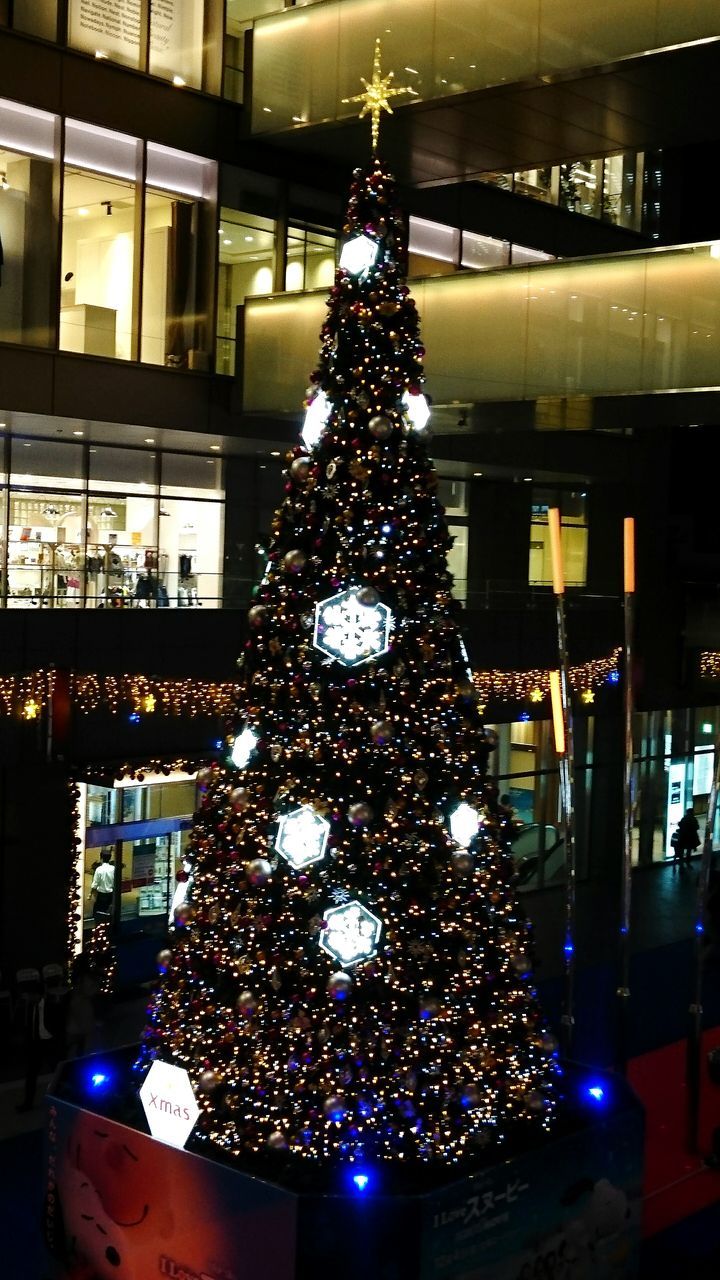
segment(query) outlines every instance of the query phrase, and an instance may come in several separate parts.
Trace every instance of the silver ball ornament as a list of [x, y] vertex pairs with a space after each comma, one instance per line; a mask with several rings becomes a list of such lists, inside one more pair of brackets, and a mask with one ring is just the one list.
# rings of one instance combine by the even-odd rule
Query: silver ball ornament
[[469, 874], [474, 868], [474, 860], [471, 854], [466, 850], [463, 849], [455, 851], [452, 855], [452, 866], [455, 874], [463, 876]]
[[310, 470], [310, 463], [308, 458], [302, 456], [294, 459], [290, 467], [290, 473], [292, 480], [299, 484], [303, 484], [307, 481]]
[[481, 1093], [477, 1086], [473, 1082], [462, 1087], [461, 1100], [463, 1106], [470, 1110], [479, 1106], [481, 1102]]
[[370, 805], [364, 801], [360, 801], [351, 805], [348, 810], [348, 819], [353, 826], [360, 826], [365, 825], [371, 821], [373, 817], [373, 811]]
[[377, 604], [379, 599], [379, 595], [376, 589], [371, 586], [362, 586], [357, 592], [357, 599], [359, 603], [366, 607], [371, 607]]
[[345, 1117], [346, 1111], [346, 1105], [344, 1099], [337, 1095], [332, 1095], [325, 1100], [323, 1104], [323, 1112], [326, 1118], [337, 1123]]
[[378, 745], [385, 745], [390, 741], [393, 735], [393, 726], [391, 720], [383, 719], [373, 723], [370, 730], [373, 741]]
[[256, 858], [247, 863], [245, 869], [247, 878], [250, 883], [255, 886], [259, 886], [264, 885], [271, 876], [272, 872], [272, 868], [269, 862], [263, 858]]
[[283, 566], [286, 571], [293, 573], [301, 573], [305, 569], [307, 562], [307, 558], [304, 552], [299, 549], [294, 549], [285, 554], [283, 561]]
[[510, 961], [513, 971], [520, 976], [524, 976], [530, 973], [531, 969], [531, 965], [529, 957], [523, 953], [517, 953], [512, 956]]
[[249, 990], [245, 990], [239, 995], [236, 1004], [237, 1010], [243, 1017], [253, 1017], [257, 1009], [257, 1001], [253, 993]]
[[384, 415], [375, 415], [368, 421], [368, 428], [370, 432], [376, 439], [383, 440], [387, 439], [393, 431], [393, 423]]
[[343, 971], [337, 971], [330, 976], [327, 983], [327, 989], [329, 994], [336, 1000], [342, 1000], [346, 998], [352, 987], [352, 977], [347, 973]]
[[205, 1093], [211, 1093], [220, 1083], [220, 1076], [213, 1069], [208, 1069], [202, 1073], [198, 1081], [198, 1090]]
[[284, 1134], [278, 1130], [270, 1134], [267, 1140], [267, 1148], [274, 1151], [284, 1151], [288, 1149], [288, 1144]]
[[420, 1016], [424, 1021], [438, 1016], [441, 1011], [441, 1002], [437, 997], [431, 996], [426, 996], [421, 1001], [419, 1007]]

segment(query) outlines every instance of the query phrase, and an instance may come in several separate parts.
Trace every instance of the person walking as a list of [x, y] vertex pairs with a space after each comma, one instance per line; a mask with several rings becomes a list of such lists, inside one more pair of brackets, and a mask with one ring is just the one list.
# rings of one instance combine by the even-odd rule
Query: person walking
[[692, 854], [700, 845], [699, 825], [691, 805], [686, 811], [678, 824], [677, 833], [676, 856], [680, 866], [689, 866]]

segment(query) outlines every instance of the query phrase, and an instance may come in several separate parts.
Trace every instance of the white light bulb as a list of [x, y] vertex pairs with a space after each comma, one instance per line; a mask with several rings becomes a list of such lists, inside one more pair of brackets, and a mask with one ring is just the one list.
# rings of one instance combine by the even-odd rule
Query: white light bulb
[[376, 260], [379, 247], [378, 243], [366, 236], [361, 234], [347, 241], [342, 250], [339, 262], [340, 267], [354, 275], [363, 275]]
[[246, 724], [241, 733], [235, 739], [231, 754], [231, 760], [236, 767], [242, 769], [246, 767], [250, 759], [256, 745], [259, 739], [258, 735]]
[[405, 411], [410, 421], [413, 428], [418, 431], [424, 429], [430, 417], [430, 409], [424, 394], [412, 394], [406, 391], [403, 397], [403, 403], [405, 407]]
[[460, 845], [467, 848], [477, 834], [479, 826], [479, 816], [477, 810], [465, 802], [461, 802], [450, 815], [449, 825], [452, 838]]
[[301, 434], [301, 438], [308, 449], [314, 448], [320, 440], [327, 422], [332, 410], [332, 405], [323, 391], [319, 391], [310, 404], [307, 409]]

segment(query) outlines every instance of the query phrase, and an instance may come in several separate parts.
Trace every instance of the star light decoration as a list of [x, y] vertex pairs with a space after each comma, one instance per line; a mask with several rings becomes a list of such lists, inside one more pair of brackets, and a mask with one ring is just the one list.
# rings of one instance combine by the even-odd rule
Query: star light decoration
[[369, 114], [371, 118], [372, 140], [373, 155], [377, 153], [379, 137], [380, 120], [382, 111], [393, 114], [389, 99], [406, 93], [417, 97], [416, 89], [409, 87], [390, 87], [394, 76], [393, 71], [383, 78], [381, 74], [381, 42], [379, 36], [375, 43], [372, 78], [370, 82], [361, 77], [361, 82], [364, 86], [364, 93], [342, 99], [343, 104], [363, 103], [362, 109], [359, 114], [360, 120]]
[[330, 827], [329, 822], [323, 818], [309, 805], [304, 805], [281, 816], [274, 848], [293, 869], [298, 871], [324, 858]]
[[332, 908], [325, 912], [324, 925], [320, 942], [321, 948], [346, 969], [371, 958], [376, 954], [382, 928], [382, 922], [357, 900], [353, 900], [344, 905]]
[[351, 667], [380, 656], [388, 651], [393, 619], [390, 609], [379, 601], [365, 605], [358, 597], [359, 588], [350, 588], [316, 604], [313, 645], [322, 653]]

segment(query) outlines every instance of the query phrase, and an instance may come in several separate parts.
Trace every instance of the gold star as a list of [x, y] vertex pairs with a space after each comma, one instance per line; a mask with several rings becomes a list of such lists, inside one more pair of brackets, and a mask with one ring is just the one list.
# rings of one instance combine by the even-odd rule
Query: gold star
[[145, 712], [150, 713], [154, 712], [156, 704], [156, 697], [152, 694], [147, 694], [143, 699], [143, 708]]
[[539, 687], [535, 687], [530, 694], [530, 701], [534, 703], [540, 703], [543, 699], [543, 692]]
[[40, 704], [35, 699], [31, 697], [26, 702], [23, 709], [23, 717], [27, 720], [37, 719], [40, 709]]
[[595, 698], [595, 692], [591, 689], [587, 689], [582, 692], [581, 697], [582, 702], [586, 704], [590, 704], [594, 702]]
[[361, 82], [365, 87], [365, 92], [342, 100], [343, 104], [364, 103], [359, 115], [360, 120], [367, 114], [371, 114], [372, 130], [372, 152], [377, 154], [381, 111], [393, 114], [389, 99], [404, 93], [415, 95], [416, 91], [411, 87], [390, 87], [394, 75], [392, 71], [386, 77], [381, 77], [380, 47], [381, 42], [378, 36], [375, 45], [372, 80], [368, 82], [361, 76]]

